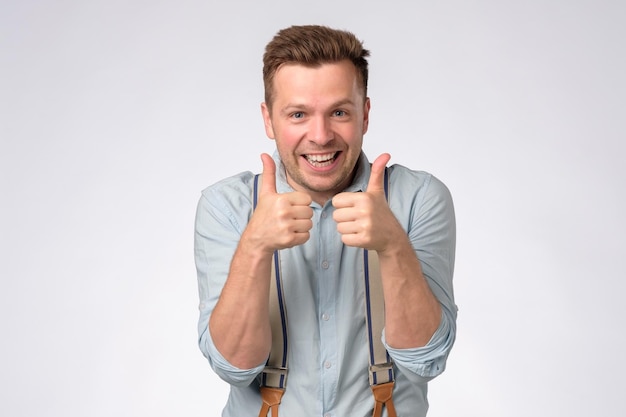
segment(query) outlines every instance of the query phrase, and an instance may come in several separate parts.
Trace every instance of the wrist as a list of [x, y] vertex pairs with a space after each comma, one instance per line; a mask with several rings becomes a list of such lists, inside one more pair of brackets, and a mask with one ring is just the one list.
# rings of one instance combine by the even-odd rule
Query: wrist
[[407, 251], [413, 252], [413, 248], [409, 239], [406, 233], [398, 223], [397, 228], [395, 228], [387, 234], [387, 240], [385, 245], [381, 248], [377, 250], [380, 256], [388, 256], [386, 257], [398, 256]]
[[248, 229], [246, 229], [240, 239], [238, 246], [241, 252], [242, 252], [252, 260], [257, 259], [263, 259], [273, 254], [276, 249], [267, 244], [268, 239], [256, 235]]

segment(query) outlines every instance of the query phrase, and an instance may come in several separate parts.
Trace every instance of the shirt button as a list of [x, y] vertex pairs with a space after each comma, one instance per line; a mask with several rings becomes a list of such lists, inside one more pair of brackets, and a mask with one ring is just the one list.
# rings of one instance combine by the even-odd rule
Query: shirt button
[[328, 369], [331, 367], [331, 362], [327, 361], [325, 363], [324, 361], [324, 366], [327, 370]]
[[321, 217], [325, 219], [325, 217], [326, 219], [328, 215], [327, 212], [322, 212]]
[[326, 261], [323, 261], [321, 265], [323, 269], [328, 269], [329, 265], [329, 262], [325, 260]]
[[322, 319], [325, 321], [328, 321], [329, 319], [329, 315], [325, 313], [322, 315]]

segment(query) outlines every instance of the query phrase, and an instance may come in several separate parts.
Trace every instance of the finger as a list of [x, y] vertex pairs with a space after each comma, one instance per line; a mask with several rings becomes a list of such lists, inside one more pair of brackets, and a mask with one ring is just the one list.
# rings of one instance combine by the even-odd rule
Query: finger
[[343, 192], [335, 195], [332, 199], [332, 205], [337, 209], [343, 208], [350, 207], [354, 206], [354, 193], [350, 192]]
[[354, 222], [356, 219], [356, 214], [354, 210], [346, 209], [336, 209], [333, 213], [333, 220], [337, 223]]
[[310, 232], [308, 231], [305, 231], [301, 232], [297, 232], [293, 234], [293, 241], [291, 245], [288, 247], [291, 247], [303, 244], [309, 240], [310, 236]]
[[296, 233], [305, 233], [309, 232], [312, 228], [313, 224], [311, 219], [305, 219], [303, 220], [298, 220], [294, 221], [293, 226], [293, 232]]
[[309, 194], [301, 192], [293, 192], [287, 193], [282, 195], [288, 200], [291, 205], [296, 206], [306, 206], [311, 212], [311, 218], [312, 216], [312, 209], [308, 206], [311, 204], [312, 200]]
[[386, 165], [392, 157], [387, 153], [383, 153], [372, 163], [370, 177], [367, 188], [366, 192], [377, 192], [384, 191], [384, 174]]
[[345, 222], [341, 223], [337, 223], [337, 230], [339, 234], [343, 235], [347, 235], [358, 234], [359, 230], [357, 225], [355, 225], [355, 222]]
[[295, 220], [301, 219], [306, 220], [311, 220], [313, 216], [313, 210], [308, 206], [294, 206], [291, 211], [292, 217]]
[[263, 195], [263, 194], [276, 193], [276, 166], [274, 161], [270, 155], [263, 153], [261, 156], [263, 167], [262, 178], [262, 182], [260, 190], [260, 194]]

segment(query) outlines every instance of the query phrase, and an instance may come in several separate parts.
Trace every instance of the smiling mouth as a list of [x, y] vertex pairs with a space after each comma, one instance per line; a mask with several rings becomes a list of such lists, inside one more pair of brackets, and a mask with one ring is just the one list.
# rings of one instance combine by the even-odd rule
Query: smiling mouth
[[318, 168], [325, 167], [331, 165], [335, 161], [337, 156], [338, 156], [339, 152], [335, 152], [331, 153], [324, 154], [308, 155], [303, 155], [310, 165]]

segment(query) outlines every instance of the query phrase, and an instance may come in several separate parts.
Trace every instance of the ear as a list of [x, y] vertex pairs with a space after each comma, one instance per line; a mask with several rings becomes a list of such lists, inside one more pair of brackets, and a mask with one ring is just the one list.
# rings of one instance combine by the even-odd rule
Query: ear
[[361, 133], [365, 134], [367, 132], [369, 124], [370, 99], [367, 96], [364, 103], [363, 114], [363, 132]]
[[263, 102], [262, 104], [261, 102], [261, 107], [262, 117], [263, 117], [266, 134], [270, 139], [275, 139], [275, 136], [273, 127], [271, 119], [271, 114], [270, 110], [265, 102]]

